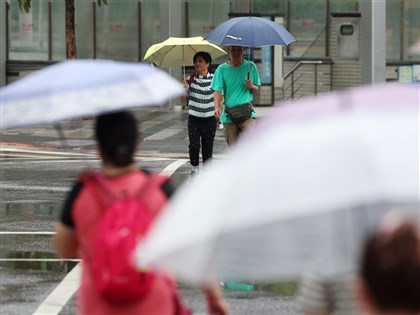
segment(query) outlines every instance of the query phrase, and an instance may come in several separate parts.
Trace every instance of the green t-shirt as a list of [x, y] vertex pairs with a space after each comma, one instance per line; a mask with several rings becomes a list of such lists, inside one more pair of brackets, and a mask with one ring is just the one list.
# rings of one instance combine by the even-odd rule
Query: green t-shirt
[[[223, 94], [224, 102], [223, 102], [225, 106], [234, 106], [253, 101], [253, 93], [245, 86], [245, 81], [248, 77], [248, 70], [249, 72], [249, 77], [253, 84], [260, 87], [261, 83], [257, 68], [254, 62], [243, 59], [243, 63], [237, 67], [231, 66], [227, 63], [220, 64], [215, 73], [210, 87], [212, 90], [219, 91]], [[226, 115], [225, 111], [223, 109], [220, 120], [223, 123], [233, 123]], [[253, 111], [252, 118], [256, 117], [255, 111]]]

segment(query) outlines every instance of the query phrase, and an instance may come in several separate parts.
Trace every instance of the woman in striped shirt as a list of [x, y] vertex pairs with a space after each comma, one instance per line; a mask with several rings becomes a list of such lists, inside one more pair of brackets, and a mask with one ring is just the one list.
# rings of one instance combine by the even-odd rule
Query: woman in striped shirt
[[199, 159], [200, 147], [202, 151], [203, 164], [211, 160], [213, 152], [213, 146], [218, 122], [215, 118], [214, 113], [214, 91], [210, 89], [211, 82], [214, 74], [208, 71], [212, 61], [210, 54], [206, 52], [200, 51], [195, 54], [193, 58], [195, 73], [191, 75], [188, 81], [183, 80], [183, 83], [188, 93], [180, 99], [184, 102], [188, 99], [188, 106], [189, 116], [188, 123], [189, 145], [189, 153], [191, 168], [191, 175], [197, 174], [199, 170]]

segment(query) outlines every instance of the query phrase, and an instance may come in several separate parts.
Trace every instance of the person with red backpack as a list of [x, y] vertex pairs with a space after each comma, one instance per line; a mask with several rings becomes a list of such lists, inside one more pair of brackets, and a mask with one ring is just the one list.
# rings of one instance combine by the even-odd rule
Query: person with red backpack
[[[135, 262], [135, 251], [137, 242], [146, 236], [149, 228], [174, 191], [169, 178], [142, 170], [133, 158], [139, 142], [137, 123], [133, 115], [127, 112], [119, 112], [99, 116], [96, 120], [95, 133], [103, 168], [99, 171], [83, 171], [66, 199], [54, 237], [54, 246], [58, 255], [64, 258], [72, 258], [80, 255], [82, 262], [81, 284], [78, 293], [78, 309], [80, 314], [93, 315], [124, 314], [188, 315], [192, 312], [182, 303], [176, 288], [176, 281], [172, 276], [149, 269], [139, 270]], [[213, 314], [229, 314], [217, 284], [213, 287], [205, 290], [207, 297], [209, 311]]]

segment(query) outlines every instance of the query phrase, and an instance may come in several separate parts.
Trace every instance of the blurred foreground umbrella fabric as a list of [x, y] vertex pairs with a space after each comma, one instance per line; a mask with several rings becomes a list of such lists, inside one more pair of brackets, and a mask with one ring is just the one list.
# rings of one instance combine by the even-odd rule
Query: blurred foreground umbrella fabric
[[160, 105], [184, 93], [182, 85], [163, 71], [145, 63], [124, 62], [107, 60], [84, 60], [80, 59], [60, 62], [37, 71], [0, 89], [1, 99], [1, 130], [11, 128], [46, 123], [55, 123], [62, 120], [139, 107]]
[[139, 245], [137, 261], [139, 265], [150, 263], [174, 270], [181, 279], [197, 284], [209, 283], [213, 278], [264, 281], [283, 279], [297, 279], [305, 269], [318, 261], [324, 272], [331, 274], [354, 268], [361, 242], [385, 212], [400, 207], [418, 216], [419, 207], [419, 117], [420, 85], [412, 86], [385, 84], [332, 93], [278, 106], [251, 131], [242, 138], [225, 159], [216, 161], [196, 180], [180, 189], [166, 211], [157, 221], [145, 243]]

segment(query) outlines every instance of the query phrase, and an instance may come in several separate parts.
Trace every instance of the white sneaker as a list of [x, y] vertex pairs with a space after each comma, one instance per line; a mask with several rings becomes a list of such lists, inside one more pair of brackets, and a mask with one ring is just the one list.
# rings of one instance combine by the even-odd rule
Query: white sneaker
[[199, 172], [200, 171], [199, 166], [192, 166], [191, 169], [190, 175], [188, 177], [186, 181], [187, 184], [191, 184], [190, 183], [194, 177], [198, 176]]
[[190, 175], [193, 176], [193, 175], [197, 175], [199, 172], [200, 171], [199, 166], [192, 166]]

